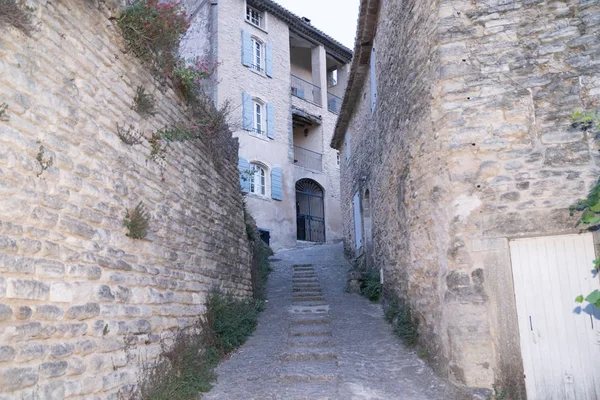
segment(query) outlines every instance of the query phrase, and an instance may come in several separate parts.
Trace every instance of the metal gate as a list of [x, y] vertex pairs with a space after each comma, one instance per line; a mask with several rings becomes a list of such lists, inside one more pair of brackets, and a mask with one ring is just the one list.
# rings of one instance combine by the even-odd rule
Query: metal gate
[[297, 231], [297, 239], [302, 240], [316, 242], [325, 242], [324, 197], [322, 187], [316, 182], [310, 179], [301, 179], [296, 184]]

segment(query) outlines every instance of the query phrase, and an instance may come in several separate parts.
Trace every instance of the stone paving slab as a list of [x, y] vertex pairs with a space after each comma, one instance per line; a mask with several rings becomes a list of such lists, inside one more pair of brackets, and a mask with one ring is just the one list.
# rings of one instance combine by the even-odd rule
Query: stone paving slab
[[[340, 400], [385, 399], [396, 400], [442, 400], [462, 399], [461, 395], [450, 385], [434, 375], [433, 371], [411, 350], [406, 349], [392, 333], [391, 328], [384, 320], [380, 305], [371, 303], [362, 297], [344, 292], [348, 266], [344, 258], [342, 245], [319, 245], [278, 253], [267, 288], [268, 303], [260, 318], [256, 332], [247, 343], [217, 368], [218, 382], [211, 392], [204, 395], [205, 399], [228, 400], [293, 400], [297, 399], [314, 400], [319, 399]], [[306, 305], [299, 305], [296, 295], [308, 288], [319, 291], [318, 305], [309, 297]], [[306, 274], [310, 276], [310, 286], [303, 286]]]

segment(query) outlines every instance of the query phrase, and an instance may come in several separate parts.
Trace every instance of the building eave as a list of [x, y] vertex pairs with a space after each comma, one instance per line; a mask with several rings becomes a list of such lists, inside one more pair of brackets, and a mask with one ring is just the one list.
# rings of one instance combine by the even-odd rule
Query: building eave
[[342, 104], [330, 146], [335, 149], [339, 149], [344, 141], [346, 132], [355, 109], [361, 97], [361, 92], [366, 78], [369, 73], [370, 63], [370, 58], [377, 27], [379, 12], [380, 0], [361, 0], [354, 54], [354, 55]]
[[352, 50], [343, 45], [334, 39], [305, 21], [301, 18], [275, 2], [270, 0], [247, 0], [247, 4], [260, 10], [268, 12], [285, 22], [290, 28], [294, 32], [307, 39], [320, 43], [325, 47], [327, 52], [342, 62], [348, 64], [352, 59], [353, 55]]

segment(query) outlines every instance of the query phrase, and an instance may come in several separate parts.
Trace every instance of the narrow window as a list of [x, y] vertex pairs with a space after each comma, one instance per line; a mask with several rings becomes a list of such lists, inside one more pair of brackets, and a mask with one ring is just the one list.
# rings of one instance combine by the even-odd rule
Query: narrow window
[[250, 184], [250, 192], [256, 194], [262, 195], [266, 195], [266, 174], [265, 170], [261, 167], [253, 164], [252, 166], [252, 178]]
[[255, 133], [262, 135], [266, 134], [265, 133], [264, 129], [265, 125], [264, 121], [265, 117], [264, 108], [263, 104], [260, 103], [255, 101], [254, 104], [254, 125], [253, 129]]
[[263, 43], [258, 40], [252, 37], [252, 49], [253, 47], [252, 56], [252, 63], [251, 67], [257, 71], [262, 72], [263, 70], [263, 61], [262, 63], [263, 55]]
[[246, 20], [252, 24], [258, 27], [263, 28], [263, 16], [261, 12], [249, 6], [246, 6]]
[[327, 75], [328, 85], [329, 88], [336, 86], [338, 83], [338, 69], [336, 68], [334, 69], [329, 71]]

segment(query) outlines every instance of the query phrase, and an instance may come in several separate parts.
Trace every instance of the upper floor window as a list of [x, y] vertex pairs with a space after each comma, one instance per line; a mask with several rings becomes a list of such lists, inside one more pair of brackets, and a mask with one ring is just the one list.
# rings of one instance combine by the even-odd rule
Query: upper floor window
[[329, 71], [328, 71], [327, 75], [328, 87], [333, 87], [337, 85], [338, 83], [338, 69], [336, 68]]
[[265, 169], [260, 166], [255, 164], [251, 164], [251, 168], [252, 174], [250, 180], [250, 192], [256, 194], [266, 196], [266, 191], [267, 181]]
[[252, 40], [252, 61], [251, 68], [252, 68], [260, 72], [264, 71], [263, 70], [263, 43], [257, 39], [253, 37]]
[[246, 6], [246, 20], [257, 27], [264, 28], [264, 20], [263, 13], [250, 6]]
[[263, 103], [255, 99], [253, 102], [253, 131], [258, 134], [262, 135], [266, 135], [266, 116], [265, 107]]

